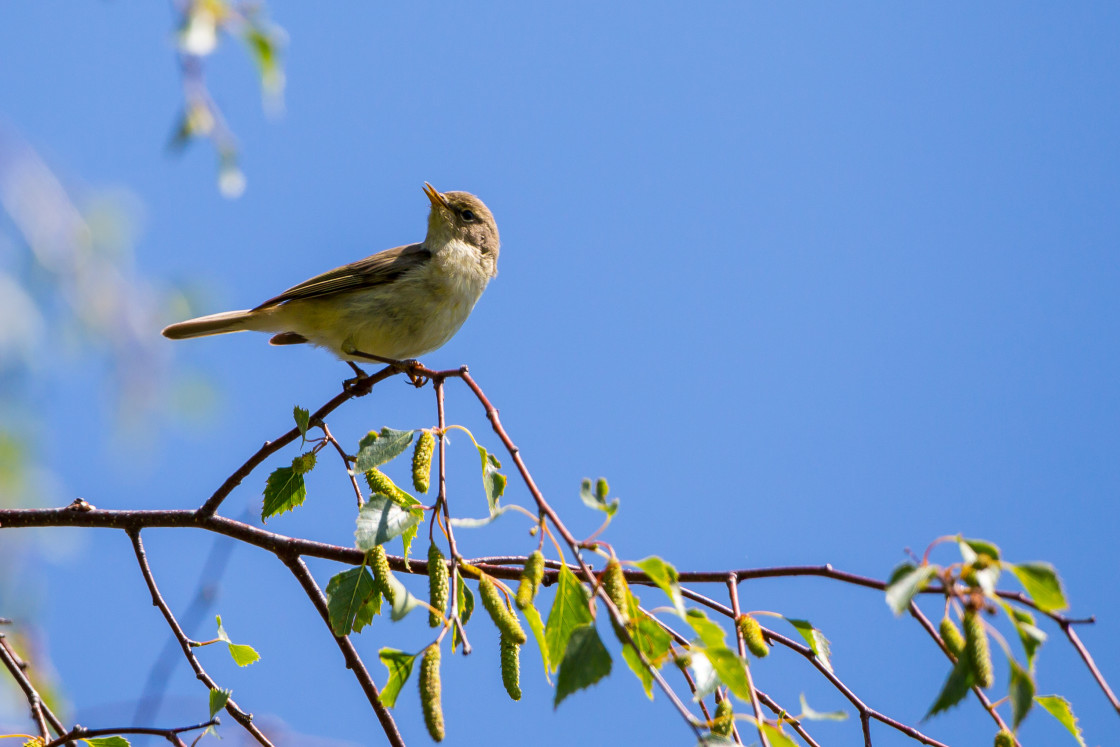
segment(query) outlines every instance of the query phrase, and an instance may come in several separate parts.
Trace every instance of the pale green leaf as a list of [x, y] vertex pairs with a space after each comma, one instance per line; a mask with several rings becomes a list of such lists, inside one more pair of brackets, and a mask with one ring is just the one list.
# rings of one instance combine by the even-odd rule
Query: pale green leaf
[[1011, 564], [1010, 568], [1034, 602], [1045, 612], [1054, 612], [1066, 609], [1068, 605], [1060, 579], [1054, 567], [1048, 563], [1040, 562]]
[[224, 708], [230, 697], [232, 692], [230, 689], [226, 689], [212, 688], [209, 694], [209, 708], [210, 718], [213, 719], [216, 714]]
[[799, 718], [814, 721], [842, 721], [847, 720], [849, 716], [845, 711], [819, 712], [813, 709], [809, 706], [803, 693], [799, 695], [801, 712]]
[[122, 736], [111, 736], [107, 737], [97, 737], [85, 738], [81, 740], [91, 747], [130, 747], [130, 742]]
[[383, 648], [379, 650], [379, 658], [389, 671], [389, 678], [386, 684], [381, 688], [380, 700], [388, 708], [394, 707], [397, 698], [403, 686], [410, 676], [417, 654], [409, 654], [392, 648]]
[[1058, 695], [1036, 696], [1034, 700], [1062, 724], [1077, 741], [1080, 747], [1086, 747], [1082, 732], [1077, 719], [1072, 710], [1071, 704], [1063, 697]]
[[914, 596], [924, 589], [940, 570], [937, 565], [924, 565], [913, 568], [888, 585], [886, 589], [886, 599], [887, 603], [896, 615], [900, 615], [908, 608]]
[[370, 469], [378, 467], [390, 461], [406, 451], [411, 444], [418, 430], [398, 431], [385, 427], [378, 433], [372, 431], [360, 441], [355, 470], [357, 472], [363, 473]]
[[237, 644], [229, 643], [229, 650], [232, 658], [239, 667], [247, 666], [254, 663], [260, 659], [259, 654], [251, 646], [243, 644]]
[[1022, 644], [1026, 656], [1028, 668], [1033, 669], [1034, 658], [1038, 649], [1048, 638], [1047, 634], [1035, 625], [1034, 617], [1029, 612], [1014, 607], [1007, 602], [1001, 601], [1000, 604], [1004, 609], [1015, 628]]
[[616, 512], [619, 506], [619, 498], [608, 503], [606, 499], [606, 494], [592, 489], [592, 484], [591, 480], [586, 478], [581, 482], [580, 497], [583, 503], [590, 508], [604, 512], [611, 518]]
[[359, 512], [355, 534], [358, 549], [368, 551], [413, 528], [423, 519], [423, 511], [419, 509], [404, 509], [395, 501], [380, 493], [375, 495], [361, 507]]
[[683, 599], [680, 589], [677, 569], [657, 556], [650, 556], [633, 564], [640, 569], [668, 596], [679, 615], [684, 618], [686, 613], [684, 608]]
[[500, 461], [484, 447], [477, 446], [481, 460], [483, 485], [490, 513], [492, 514], [497, 510], [499, 499], [503, 495], [507, 480], [506, 476], [497, 471], [501, 466]]
[[1024, 669], [1013, 659], [1009, 658], [1010, 668], [1009, 695], [1012, 711], [1012, 729], [1017, 730], [1020, 724], [1029, 712], [1034, 702], [1035, 684], [1030, 673]]
[[830, 659], [831, 653], [830, 642], [820, 631], [816, 629], [806, 620], [785, 618], [794, 627], [807, 643], [820, 662], [831, 672], [832, 668]]
[[540, 651], [547, 681], [551, 684], [549, 653], [544, 624], [538, 610], [531, 603], [527, 606], [520, 609], [526, 620], [532, 632]]

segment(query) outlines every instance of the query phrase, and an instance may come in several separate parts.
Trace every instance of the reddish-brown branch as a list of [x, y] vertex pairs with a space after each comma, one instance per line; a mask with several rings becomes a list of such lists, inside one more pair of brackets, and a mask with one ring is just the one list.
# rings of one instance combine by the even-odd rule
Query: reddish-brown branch
[[24, 694], [29, 706], [31, 715], [39, 730], [41, 738], [48, 739], [49, 735], [47, 724], [54, 729], [56, 734], [61, 735], [65, 732], [65, 726], [46, 705], [26, 674], [28, 666], [11, 647], [7, 641], [4, 634], [0, 633], [0, 660], [8, 670]]
[[739, 656], [743, 660], [751, 702], [762, 747], [769, 747], [769, 742], [763, 727], [763, 718], [760, 704], [754, 683], [746, 653], [745, 643], [742, 631], [737, 623], [741, 613], [737, 589], [737, 576], [732, 572], [725, 578], [728, 589], [730, 600], [732, 604], [732, 624], [736, 637]]
[[1120, 703], [1096, 665], [1092, 657], [1071, 626], [1078, 621], [1067, 620], [1058, 623], [1088, 668], [1090, 672], [1115, 710], [1120, 714]]
[[[207, 673], [193, 653], [193, 642], [184, 632], [160, 593], [149, 565], [138, 528], [128, 529], [137, 561], [152, 598], [153, 605], [159, 608], [173, 634], [179, 643], [187, 660], [200, 681], [210, 690], [218, 689], [218, 685]], [[229, 698], [226, 703], [225, 710], [262, 745], [272, 746], [270, 740], [252, 722], [252, 715], [242, 710], [233, 699]]]
[[126, 727], [89, 729], [78, 725], [65, 734], [56, 739], [45, 744], [44, 747], [56, 747], [77, 740], [128, 734], [134, 734], [160, 736], [178, 747], [186, 747], [186, 743], [179, 737], [181, 733], [203, 729], [220, 724], [216, 718], [203, 723], [185, 727], [167, 728], [130, 726]]
[[289, 553], [280, 556], [296, 578], [319, 613], [343, 655], [346, 667], [353, 672], [375, 713], [390, 744], [396, 747], [404, 747], [404, 742], [392, 716], [380, 700], [380, 694], [362, 660], [348, 636], [336, 636], [331, 626], [329, 612], [326, 599], [303, 561], [297, 554]]

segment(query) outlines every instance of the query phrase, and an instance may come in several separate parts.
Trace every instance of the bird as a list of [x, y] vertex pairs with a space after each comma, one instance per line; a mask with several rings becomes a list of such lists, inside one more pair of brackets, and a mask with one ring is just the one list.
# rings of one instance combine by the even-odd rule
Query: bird
[[271, 345], [309, 344], [328, 350], [362, 374], [355, 361], [412, 362], [446, 344], [465, 322], [491, 279], [496, 276], [500, 242], [494, 215], [476, 195], [461, 191], [440, 192], [425, 181], [423, 189], [431, 204], [426, 237], [422, 242], [389, 249], [310, 278], [251, 309], [222, 312], [168, 325], [161, 333], [169, 339], [184, 339], [244, 331], [272, 332]]

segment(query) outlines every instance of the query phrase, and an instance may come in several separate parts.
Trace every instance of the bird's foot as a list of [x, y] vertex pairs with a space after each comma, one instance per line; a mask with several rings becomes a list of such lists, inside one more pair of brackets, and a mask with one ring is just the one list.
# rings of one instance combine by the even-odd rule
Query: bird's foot
[[426, 367], [419, 361], [415, 359], [402, 360], [393, 364], [395, 368], [405, 374], [409, 379], [411, 384], [417, 388], [421, 388], [426, 385], [429, 379], [420, 372], [426, 370]]

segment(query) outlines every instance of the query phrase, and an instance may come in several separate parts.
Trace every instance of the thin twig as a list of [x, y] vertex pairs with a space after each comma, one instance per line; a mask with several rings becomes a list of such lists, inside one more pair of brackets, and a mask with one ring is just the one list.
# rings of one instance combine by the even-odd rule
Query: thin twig
[[[137, 561], [152, 598], [153, 605], [159, 608], [193, 670], [197, 678], [210, 690], [218, 689], [216, 682], [208, 675], [193, 652], [192, 641], [186, 635], [160, 593], [149, 565], [140, 535], [139, 529], [131, 529], [127, 532], [131, 540]], [[261, 744], [271, 747], [272, 743], [252, 722], [252, 715], [240, 708], [232, 698], [226, 701], [225, 710]]]
[[90, 729], [77, 725], [64, 735], [48, 743], [43, 747], [57, 747], [73, 740], [82, 740], [91, 738], [129, 734], [135, 734], [161, 736], [179, 747], [187, 747], [178, 735], [184, 732], [205, 729], [220, 723], [215, 717], [206, 722], [190, 726], [171, 728], [145, 727], [131, 726], [126, 727]]
[[470, 655], [472, 650], [458, 611], [458, 591], [459, 575], [456, 570], [463, 561], [456, 544], [448, 503], [446, 479], [446, 432], [444, 393], [444, 377], [436, 375], [431, 378], [437, 402], [437, 420], [439, 435], [438, 447], [439, 455], [438, 491], [435, 512], [442, 511], [445, 520], [444, 524], [449, 547], [450, 599], [451, 619], [462, 645], [463, 656]]
[[64, 725], [43, 702], [42, 698], [26, 674], [27, 665], [10, 646], [6, 639], [4, 634], [0, 634], [0, 660], [9, 671], [24, 694], [28, 702], [32, 717], [35, 721], [40, 732], [40, 736], [46, 739], [50, 737], [47, 728], [47, 721], [59, 736], [66, 731]]
[[742, 631], [737, 623], [741, 614], [737, 589], [737, 576], [732, 573], [727, 576], [726, 581], [732, 606], [732, 625], [735, 630], [739, 655], [743, 662], [749, 690], [751, 704], [753, 709], [761, 744], [765, 747], [769, 747], [769, 742], [763, 727], [763, 718], [760, 703], [755, 688], [746, 654], [745, 642]]

